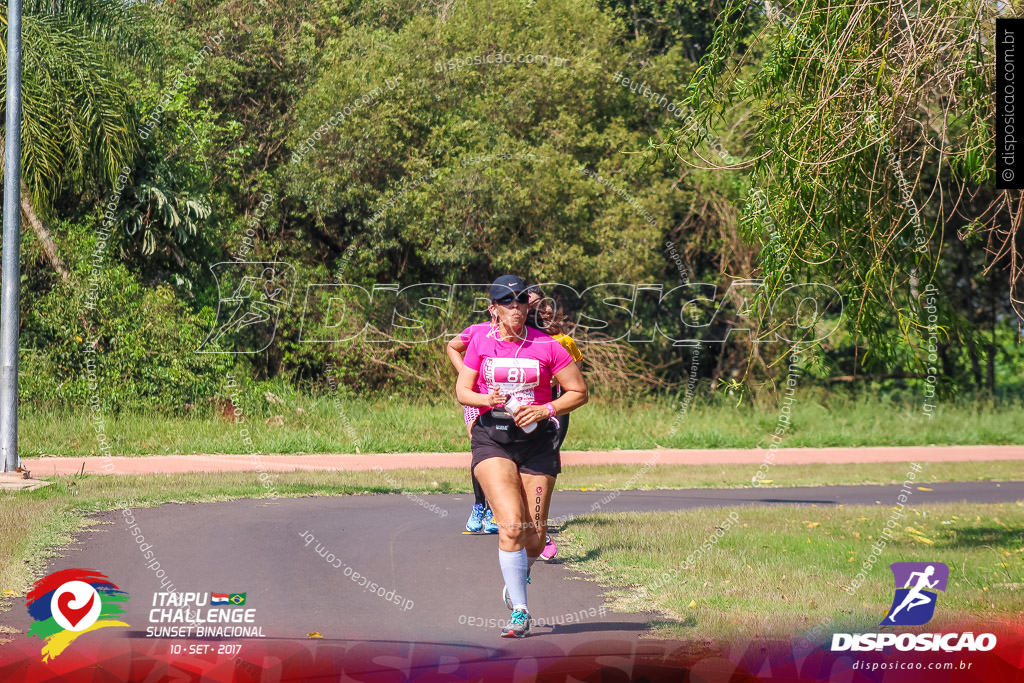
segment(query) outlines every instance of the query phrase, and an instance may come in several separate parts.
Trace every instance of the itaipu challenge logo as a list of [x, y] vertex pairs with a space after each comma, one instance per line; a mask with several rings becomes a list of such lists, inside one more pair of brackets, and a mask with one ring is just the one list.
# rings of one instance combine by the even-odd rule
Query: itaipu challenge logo
[[888, 626], [897, 625], [911, 626], [924, 624], [931, 620], [934, 614], [937, 600], [936, 590], [945, 592], [950, 571], [944, 563], [936, 562], [899, 562], [889, 565], [895, 580], [896, 587], [892, 605], [880, 624]]
[[83, 634], [107, 627], [130, 627], [127, 623], [111, 618], [124, 612], [124, 604], [129, 598], [128, 594], [121, 590], [102, 573], [91, 569], [68, 569], [53, 573], [37, 581], [26, 597], [27, 611], [34, 621], [27, 635], [42, 638], [45, 642], [41, 651], [43, 663], [60, 655], [76, 639]]

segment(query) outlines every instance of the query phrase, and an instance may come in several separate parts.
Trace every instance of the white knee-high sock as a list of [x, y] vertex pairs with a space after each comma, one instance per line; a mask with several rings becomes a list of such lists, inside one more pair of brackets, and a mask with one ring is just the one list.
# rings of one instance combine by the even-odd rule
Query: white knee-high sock
[[527, 585], [528, 561], [525, 548], [518, 551], [504, 551], [499, 548], [499, 564], [513, 605], [513, 609], [527, 611]]

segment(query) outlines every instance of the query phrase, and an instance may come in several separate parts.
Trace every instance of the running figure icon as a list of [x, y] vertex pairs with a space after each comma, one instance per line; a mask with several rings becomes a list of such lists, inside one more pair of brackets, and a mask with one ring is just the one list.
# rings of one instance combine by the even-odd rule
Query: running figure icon
[[[895, 624], [895, 615], [905, 608], [909, 611], [916, 607], [931, 603], [934, 599], [934, 594], [923, 594], [922, 589], [927, 588], [934, 588], [940, 583], [937, 579], [933, 582], [929, 581], [930, 577], [934, 575], [935, 571], [934, 565], [928, 565], [924, 571], [911, 573], [904, 587], [910, 589], [906, 596], [899, 606], [889, 614], [888, 619]], [[910, 583], [917, 577], [915, 585], [911, 587]]]
[[921, 625], [928, 622], [933, 617], [937, 601], [937, 591], [946, 591], [949, 575], [949, 566], [939, 562], [898, 562], [890, 565], [895, 581], [894, 597], [889, 612], [883, 619], [880, 625]]
[[216, 341], [231, 331], [238, 331], [249, 326], [270, 321], [272, 316], [283, 302], [279, 299], [283, 290], [275, 281], [276, 274], [273, 268], [264, 268], [259, 277], [244, 277], [230, 297], [222, 299], [223, 303], [236, 305], [228, 322], [222, 326], [212, 341]]
[[207, 338], [196, 352], [201, 353], [255, 353], [266, 349], [273, 342], [281, 312], [291, 304], [294, 270], [289, 264], [278, 262], [247, 262], [231, 263], [223, 262], [210, 267], [217, 281], [218, 293], [217, 317]]

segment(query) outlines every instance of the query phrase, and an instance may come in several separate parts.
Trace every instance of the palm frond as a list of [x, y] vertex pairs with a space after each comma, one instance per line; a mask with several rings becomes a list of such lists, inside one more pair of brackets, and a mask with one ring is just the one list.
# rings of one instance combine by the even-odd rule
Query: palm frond
[[[23, 20], [24, 53], [22, 139], [24, 176], [36, 206], [44, 215], [58, 189], [64, 185], [80, 187], [93, 176], [111, 185], [122, 167], [133, 159], [137, 146], [133, 109], [127, 90], [113, 68], [107, 46], [80, 27], [74, 27], [53, 16], [26, 16]], [[0, 82], [6, 85], [6, 42], [4, 46]], [[5, 103], [1, 103], [0, 115], [4, 115]]]

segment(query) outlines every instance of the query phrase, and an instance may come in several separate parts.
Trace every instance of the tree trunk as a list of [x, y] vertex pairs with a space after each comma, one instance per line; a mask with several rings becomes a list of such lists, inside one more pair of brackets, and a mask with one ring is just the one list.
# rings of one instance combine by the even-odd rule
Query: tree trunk
[[950, 379], [953, 379], [957, 377], [959, 373], [959, 369], [954, 367], [953, 361], [951, 360], [949, 352], [950, 345], [947, 343], [940, 343], [938, 345], [938, 354], [940, 358], [944, 376]]
[[992, 323], [991, 334], [991, 341], [988, 348], [987, 369], [987, 377], [988, 389], [991, 395], [994, 399], [996, 386], [995, 365], [997, 350], [998, 350], [997, 341], [996, 330], [998, 326], [998, 316], [996, 308], [996, 303], [999, 299], [999, 293], [996, 283], [996, 278], [992, 277], [989, 281], [989, 290], [991, 306]]
[[986, 387], [993, 396], [995, 393], [995, 366], [996, 346], [989, 346], [987, 350], [987, 364]]
[[993, 321], [992, 338], [991, 343], [987, 345], [987, 364], [986, 371], [987, 388], [993, 397], [995, 394], [996, 383], [995, 374], [995, 364], [997, 351], [996, 338], [996, 332], [995, 328], [996, 322]]
[[27, 186], [22, 180], [20, 198], [21, 208], [41, 245], [44, 253], [48, 261], [64, 282], [69, 282], [70, 274], [57, 252], [56, 246], [46, 227], [36, 213], [32, 205]]
[[976, 389], [982, 387], [982, 376], [976, 347], [972, 332], [967, 338], [968, 350], [974, 384]]
[[[41, 245], [48, 261], [64, 282], [70, 281], [70, 274], [57, 252], [56, 246], [47, 229], [36, 213], [32, 205], [27, 186], [22, 178], [21, 183], [20, 202], [21, 208]], [[5, 152], [5, 138], [0, 134], [0, 159], [4, 158]]]
[[[41, 245], [45, 256], [53, 268], [60, 276], [63, 282], [69, 282], [72, 276], [58, 254], [56, 246], [45, 225], [36, 213], [31, 201], [31, 196], [23, 178], [21, 182], [20, 201], [21, 208]], [[77, 316], [87, 335], [92, 336], [92, 327], [83, 312], [79, 309]], [[0, 159], [4, 159], [5, 147], [5, 138], [0, 133]]]

